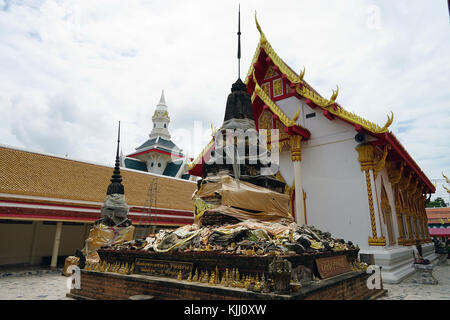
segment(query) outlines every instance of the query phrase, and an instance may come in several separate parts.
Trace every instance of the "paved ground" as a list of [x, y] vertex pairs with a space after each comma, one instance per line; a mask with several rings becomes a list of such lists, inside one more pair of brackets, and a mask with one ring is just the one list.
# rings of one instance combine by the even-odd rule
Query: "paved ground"
[[61, 270], [37, 270], [17, 271], [15, 270], [11, 272], [4, 272], [0, 274], [0, 300], [65, 300], [70, 299], [64, 296], [69, 291], [66, 284], [67, 278], [61, 274]]
[[[28, 271], [0, 272], [0, 300], [64, 300], [71, 299], [64, 296], [68, 291], [66, 284], [67, 278], [61, 275], [61, 270], [26, 270]], [[384, 284], [384, 288], [388, 290], [388, 294], [378, 299], [383, 300], [450, 300], [450, 265], [443, 265], [441, 266], [436, 266], [433, 272], [433, 276], [439, 281], [439, 285], [434, 285], [416, 284], [412, 282], [415, 276], [413, 275], [407, 278], [398, 284]]]
[[388, 290], [388, 294], [378, 299], [381, 300], [450, 300], [450, 264], [442, 265], [435, 266], [432, 276], [438, 280], [438, 284], [436, 285], [418, 284], [412, 282], [415, 277], [415, 274], [413, 274], [398, 284], [383, 284], [384, 289]]

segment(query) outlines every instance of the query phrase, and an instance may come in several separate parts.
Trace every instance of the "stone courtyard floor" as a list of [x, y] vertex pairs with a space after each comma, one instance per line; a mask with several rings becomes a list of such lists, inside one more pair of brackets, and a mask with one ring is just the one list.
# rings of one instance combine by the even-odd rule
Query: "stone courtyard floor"
[[415, 279], [415, 273], [404, 279], [401, 283], [395, 284], [383, 284], [384, 289], [388, 290], [387, 294], [377, 300], [450, 300], [450, 264], [436, 265], [433, 271], [433, 277], [438, 280], [438, 285], [421, 284], [413, 283], [413, 279]]
[[[27, 271], [0, 272], [0, 300], [72, 300], [65, 296], [68, 291], [66, 283], [68, 279], [61, 275], [61, 270], [25, 270]], [[379, 300], [450, 300], [450, 264], [437, 266], [433, 271], [433, 276], [439, 281], [439, 285], [434, 285], [416, 284], [412, 282], [415, 276], [414, 274], [410, 276], [398, 284], [384, 284], [384, 288], [389, 292], [384, 296], [379, 298]]]
[[73, 300], [65, 296], [68, 291], [67, 284], [67, 278], [61, 274], [61, 269], [53, 270], [41, 270], [29, 270], [5, 272], [0, 273], [0, 300]]

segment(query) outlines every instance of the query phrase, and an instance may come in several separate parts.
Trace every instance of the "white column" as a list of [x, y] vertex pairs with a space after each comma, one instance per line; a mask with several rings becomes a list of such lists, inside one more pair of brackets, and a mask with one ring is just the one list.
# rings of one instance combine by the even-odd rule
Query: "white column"
[[380, 215], [382, 215], [382, 211], [380, 207], [381, 197], [381, 192], [378, 192], [379, 189], [381, 190], [381, 184], [380, 187], [376, 186], [376, 181], [373, 169], [370, 169], [370, 179], [372, 187], [372, 193], [374, 210], [376, 225], [376, 229], [378, 232], [378, 237], [382, 237], [387, 238], [387, 229], [386, 225], [382, 223], [382, 219], [384, 219], [385, 218]]
[[60, 220], [56, 225], [56, 229], [54, 241], [53, 248], [51, 263], [51, 267], [56, 267], [57, 265], [57, 261], [60, 243], [61, 234], [62, 228], [62, 224], [63, 224]]
[[294, 166], [295, 186], [295, 215], [297, 224], [301, 225], [306, 224], [304, 205], [303, 198], [302, 176], [301, 173], [301, 161], [295, 161], [293, 162]]

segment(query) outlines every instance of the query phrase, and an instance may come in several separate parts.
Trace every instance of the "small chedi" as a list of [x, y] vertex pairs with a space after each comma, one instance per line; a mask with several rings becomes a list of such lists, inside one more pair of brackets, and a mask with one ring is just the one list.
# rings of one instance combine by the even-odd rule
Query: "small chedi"
[[103, 246], [117, 244], [124, 242], [129, 241], [133, 238], [135, 228], [132, 224], [132, 222], [127, 216], [130, 208], [126, 205], [124, 187], [122, 184], [122, 178], [120, 172], [119, 147], [120, 143], [120, 121], [119, 123], [117, 148], [114, 171], [110, 180], [111, 182], [107, 189], [105, 201], [101, 207], [101, 218], [96, 221], [91, 229], [88, 237], [85, 242], [85, 246], [81, 250], [77, 250], [74, 256], [70, 256], [66, 258], [63, 272], [66, 276], [70, 276], [72, 272], [68, 272], [68, 268], [72, 265], [77, 265], [83, 269], [87, 265], [91, 266], [96, 265], [100, 266], [99, 262], [100, 258], [96, 251]]
[[[309, 282], [320, 277], [315, 264], [315, 258], [344, 255], [354, 271], [365, 268], [357, 259], [359, 248], [349, 241], [333, 238], [330, 233], [319, 230], [311, 226], [296, 224], [289, 212], [289, 198], [284, 192], [285, 184], [276, 179], [273, 172], [275, 164], [270, 162], [270, 154], [255, 128], [250, 98], [245, 84], [239, 79], [233, 85], [227, 101], [224, 123], [214, 134], [215, 147], [208, 162], [203, 167], [203, 178], [198, 181], [198, 187], [193, 195], [195, 223], [172, 230], [161, 230], [144, 238], [105, 246], [98, 251], [101, 259], [100, 263], [87, 264], [86, 269], [98, 271], [111, 271], [126, 274], [140, 273], [166, 276], [191, 283], [200, 283], [212, 286], [233, 287], [261, 293], [289, 293], [293, 282]], [[187, 268], [161, 271], [153, 274], [137, 266], [143, 261], [151, 262], [166, 261], [177, 262]]]

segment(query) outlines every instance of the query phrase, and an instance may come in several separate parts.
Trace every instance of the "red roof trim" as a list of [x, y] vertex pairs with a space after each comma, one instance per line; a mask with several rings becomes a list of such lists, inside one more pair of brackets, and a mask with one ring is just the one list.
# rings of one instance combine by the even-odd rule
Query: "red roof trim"
[[431, 193], [434, 193], [436, 190], [434, 186], [428, 178], [423, 172], [414, 160], [391, 132], [387, 132], [384, 134], [384, 138], [392, 147], [398, 154], [413, 170], [416, 173], [429, 189]]
[[172, 155], [178, 157], [178, 158], [182, 158], [184, 157], [173, 153], [172, 153], [164, 151], [154, 148], [144, 151], [133, 154], [128, 155], [127, 157], [134, 157], [151, 152], [156, 152], [168, 155]]

